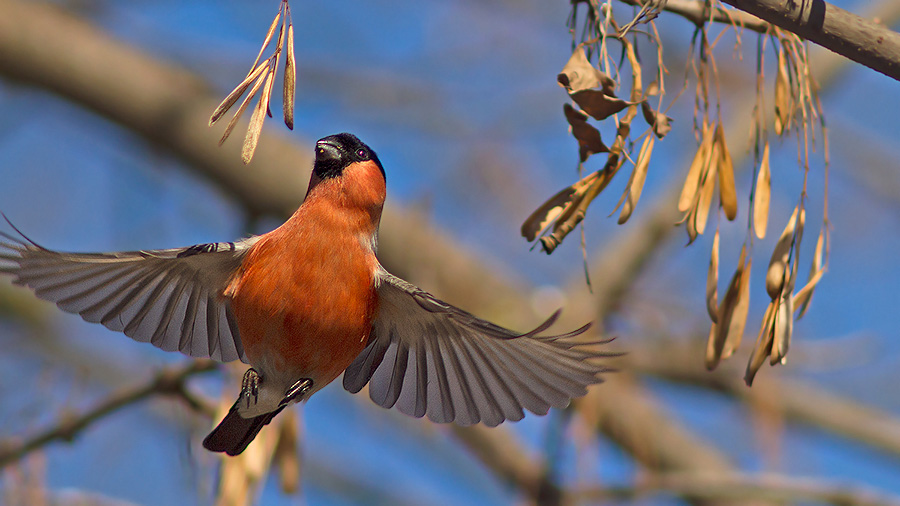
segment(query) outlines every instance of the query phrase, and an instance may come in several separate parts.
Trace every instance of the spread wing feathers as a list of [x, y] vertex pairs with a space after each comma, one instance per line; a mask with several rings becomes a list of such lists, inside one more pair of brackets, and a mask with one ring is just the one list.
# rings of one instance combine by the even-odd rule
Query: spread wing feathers
[[15, 283], [32, 288], [39, 297], [55, 303], [65, 311], [78, 314], [88, 322], [99, 323], [114, 331], [120, 331], [137, 341], [148, 342], [166, 351], [178, 351], [194, 357], [210, 357], [218, 361], [246, 360], [231, 307], [223, 293], [232, 274], [239, 268], [242, 258], [258, 238], [254, 237], [234, 243], [210, 243], [185, 248], [109, 253], [63, 253], [41, 247], [23, 235], [19, 238], [0, 231], [0, 256], [0, 274], [11, 274]]
[[523, 334], [498, 326], [448, 304], [387, 272], [381, 272], [378, 289], [379, 309], [369, 344], [345, 372], [343, 382], [345, 389], [355, 393], [368, 383], [371, 400], [386, 408], [397, 406], [402, 413], [417, 417], [428, 416], [433, 422], [466, 425], [482, 422], [493, 427], [505, 420], [519, 421], [524, 415], [523, 408], [538, 414], [546, 414], [550, 407], [564, 408], [574, 398], [585, 394], [587, 385], [601, 382], [598, 374], [607, 370], [590, 359], [616, 354], [585, 350], [581, 347], [603, 344], [610, 340], [588, 342], [575, 338], [590, 328], [589, 324], [566, 334], [545, 336], [539, 335], [558, 319], [559, 311], [533, 331]]

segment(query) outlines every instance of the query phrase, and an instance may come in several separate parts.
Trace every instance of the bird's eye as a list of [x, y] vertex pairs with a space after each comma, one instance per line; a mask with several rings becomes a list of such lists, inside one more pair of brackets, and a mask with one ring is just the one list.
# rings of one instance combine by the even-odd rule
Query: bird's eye
[[365, 159], [367, 156], [366, 150], [362, 149], [359, 149], [356, 154], [357, 154], [358, 157]]

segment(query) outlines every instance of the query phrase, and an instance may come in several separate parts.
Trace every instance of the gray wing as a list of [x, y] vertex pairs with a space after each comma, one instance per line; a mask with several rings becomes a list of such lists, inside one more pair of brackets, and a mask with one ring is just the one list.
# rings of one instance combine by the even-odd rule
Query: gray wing
[[231, 277], [238, 268], [245, 254], [258, 238], [254, 237], [234, 243], [214, 243], [174, 249], [105, 253], [64, 253], [43, 248], [23, 236], [19, 238], [0, 232], [0, 252], [0, 274], [12, 275], [14, 283], [32, 288], [38, 297], [55, 303], [64, 311], [80, 315], [85, 321], [102, 324], [112, 330], [122, 332], [136, 341], [147, 342], [166, 351], [179, 351], [190, 356], [201, 358], [209, 357], [220, 361], [247, 360], [239, 336], [230, 302], [223, 293]]
[[506, 420], [518, 421], [524, 417], [523, 408], [538, 414], [546, 414], [550, 407], [564, 408], [574, 397], [585, 395], [587, 386], [601, 381], [598, 375], [606, 370], [591, 359], [616, 354], [585, 350], [582, 346], [604, 344], [610, 340], [588, 342], [575, 338], [590, 328], [589, 324], [566, 334], [539, 336], [558, 318], [559, 310], [534, 331], [523, 334], [498, 326], [448, 304], [387, 272], [382, 272], [378, 289], [379, 307], [370, 343], [344, 373], [343, 384], [348, 391], [355, 393], [368, 383], [371, 400], [386, 408], [397, 406], [402, 413], [417, 417], [427, 416], [433, 422], [466, 425], [482, 422], [493, 427]]

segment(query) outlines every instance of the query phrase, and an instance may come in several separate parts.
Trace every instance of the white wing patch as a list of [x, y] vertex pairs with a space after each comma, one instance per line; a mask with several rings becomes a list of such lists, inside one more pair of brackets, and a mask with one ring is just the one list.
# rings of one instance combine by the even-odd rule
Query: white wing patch
[[64, 253], [43, 248], [24, 237], [18, 238], [0, 231], [0, 236], [8, 241], [0, 241], [0, 274], [11, 275], [15, 283], [32, 288], [38, 297], [55, 303], [64, 311], [81, 315], [87, 322], [100, 323], [112, 330], [121, 332], [137, 341], [150, 343], [166, 351], [179, 351], [192, 357], [211, 358], [220, 361], [246, 360], [229, 300], [223, 294], [232, 275], [237, 271], [245, 254], [259, 237], [253, 237], [234, 243], [213, 243], [173, 249], [107, 253]]
[[344, 373], [344, 388], [356, 394], [368, 383], [371, 400], [386, 408], [396, 407], [403, 413], [417, 417], [426, 416], [434, 422], [467, 425], [481, 422], [493, 427], [505, 420], [521, 420], [526, 410], [545, 415], [551, 407], [564, 408], [573, 398], [586, 394], [586, 386], [602, 381], [598, 375], [606, 370], [592, 359], [616, 354], [586, 350], [581, 347], [603, 344], [610, 340], [588, 342], [575, 338], [589, 329], [590, 325], [562, 335], [540, 336], [558, 317], [559, 311], [536, 329], [525, 334], [517, 333], [476, 317], [444, 302], [387, 272], [382, 272], [378, 287], [379, 309], [370, 343]]

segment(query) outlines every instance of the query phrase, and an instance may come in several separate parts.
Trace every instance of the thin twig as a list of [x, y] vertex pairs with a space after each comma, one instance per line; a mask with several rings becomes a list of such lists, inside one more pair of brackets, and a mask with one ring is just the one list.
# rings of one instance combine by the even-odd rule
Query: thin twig
[[165, 368], [161, 370], [149, 381], [139, 385], [125, 388], [112, 394], [94, 407], [78, 415], [62, 414], [57, 424], [21, 442], [11, 441], [0, 441], [0, 468], [17, 461], [30, 453], [39, 449], [54, 441], [71, 441], [81, 432], [97, 421], [123, 408], [157, 395], [172, 396], [182, 400], [193, 410], [212, 417], [211, 407], [185, 389], [185, 381], [193, 375], [214, 370], [218, 366], [215, 362], [208, 360], [196, 360], [182, 366]]

